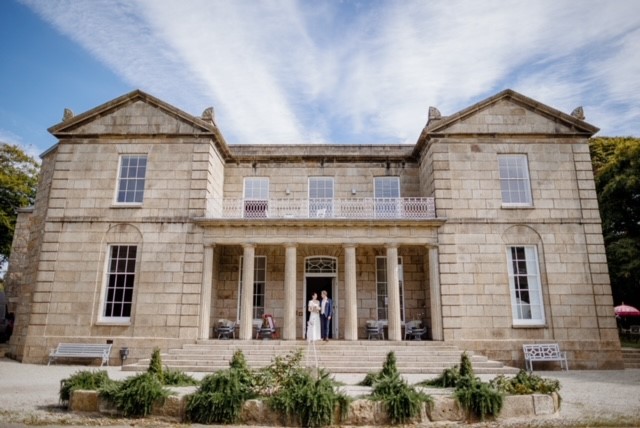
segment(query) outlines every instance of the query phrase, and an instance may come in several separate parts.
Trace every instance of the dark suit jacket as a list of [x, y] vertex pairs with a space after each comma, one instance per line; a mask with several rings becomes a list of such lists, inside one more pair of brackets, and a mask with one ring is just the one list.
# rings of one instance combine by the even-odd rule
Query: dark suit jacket
[[[325, 310], [324, 316], [329, 317], [333, 315], [332, 299], [328, 298], [326, 302], [324, 312]], [[322, 304], [322, 299], [321, 301], [321, 306]]]

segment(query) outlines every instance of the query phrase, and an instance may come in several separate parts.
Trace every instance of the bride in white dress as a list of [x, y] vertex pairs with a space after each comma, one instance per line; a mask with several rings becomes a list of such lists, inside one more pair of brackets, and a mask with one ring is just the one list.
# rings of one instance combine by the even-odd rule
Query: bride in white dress
[[321, 339], [320, 316], [320, 312], [321, 308], [319, 300], [317, 298], [317, 293], [312, 293], [312, 300], [309, 301], [308, 306], [308, 310], [310, 313], [309, 319], [307, 327], [307, 341], [317, 341]]

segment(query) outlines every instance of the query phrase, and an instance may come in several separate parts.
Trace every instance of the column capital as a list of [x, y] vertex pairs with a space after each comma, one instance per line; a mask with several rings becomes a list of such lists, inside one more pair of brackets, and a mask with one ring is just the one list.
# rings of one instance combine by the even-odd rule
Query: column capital
[[357, 244], [351, 243], [346, 243], [342, 245], [344, 249], [345, 248], [357, 248], [358, 246]]
[[255, 248], [257, 244], [249, 242], [251, 243], [243, 243], [242, 246], [244, 248]]
[[390, 249], [396, 249], [400, 246], [399, 245], [398, 243], [386, 243], [385, 246], [385, 248]]
[[298, 247], [298, 243], [294, 242], [286, 242], [282, 244], [286, 248], [296, 248]]

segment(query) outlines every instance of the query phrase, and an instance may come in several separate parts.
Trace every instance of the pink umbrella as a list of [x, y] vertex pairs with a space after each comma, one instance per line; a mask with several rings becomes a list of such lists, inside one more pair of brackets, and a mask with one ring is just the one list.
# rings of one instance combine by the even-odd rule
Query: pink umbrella
[[640, 310], [632, 306], [628, 305], [625, 305], [624, 303], [620, 305], [615, 307], [614, 306], [614, 311], [616, 315], [616, 316], [623, 317], [640, 317]]

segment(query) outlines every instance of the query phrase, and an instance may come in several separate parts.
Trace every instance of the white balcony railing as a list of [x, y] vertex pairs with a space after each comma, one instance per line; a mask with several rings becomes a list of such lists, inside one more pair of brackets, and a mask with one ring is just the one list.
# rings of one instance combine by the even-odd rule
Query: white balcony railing
[[428, 197], [411, 197], [409, 198], [376, 198], [322, 199], [293, 199], [289, 198], [262, 200], [225, 199], [221, 201], [215, 201], [213, 205], [215, 210], [212, 214], [212, 218], [237, 219], [296, 219], [324, 219], [328, 218], [339, 219], [435, 219], [435, 199]]

